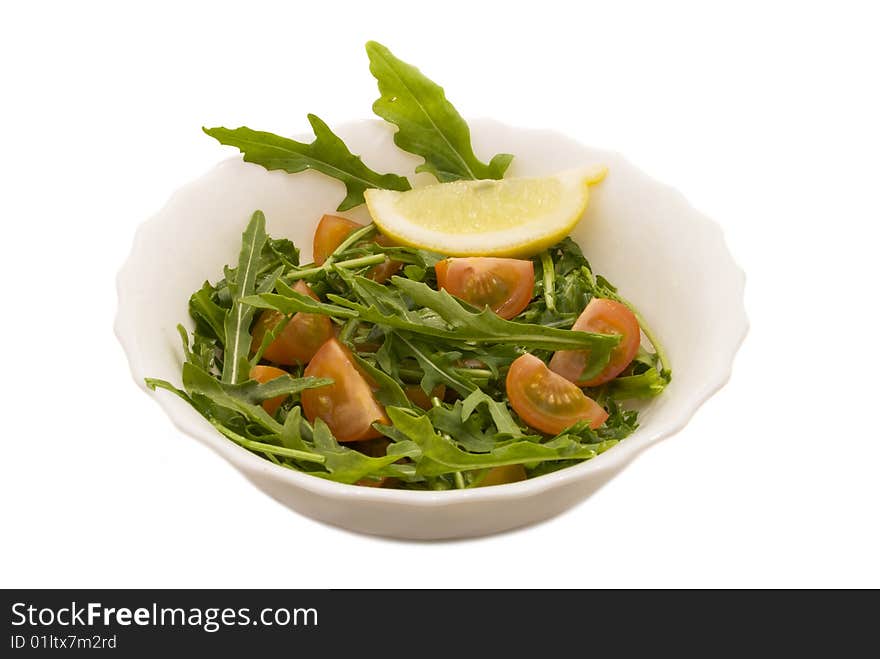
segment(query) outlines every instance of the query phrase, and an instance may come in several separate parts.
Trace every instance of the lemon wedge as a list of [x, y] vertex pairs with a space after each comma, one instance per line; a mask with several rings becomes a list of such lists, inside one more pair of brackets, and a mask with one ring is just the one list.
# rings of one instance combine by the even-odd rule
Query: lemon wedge
[[564, 171], [553, 176], [494, 180], [466, 180], [435, 184], [403, 192], [368, 188], [364, 193], [371, 217], [383, 234], [402, 244], [434, 251], [453, 256], [530, 256], [554, 244], [568, 235], [581, 218], [587, 206], [590, 185], [600, 182], [606, 175], [607, 167], [592, 166]]

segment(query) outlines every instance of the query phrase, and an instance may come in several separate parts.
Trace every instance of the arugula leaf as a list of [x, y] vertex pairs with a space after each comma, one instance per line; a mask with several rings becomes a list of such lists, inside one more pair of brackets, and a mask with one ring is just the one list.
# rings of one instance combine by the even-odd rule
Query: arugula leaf
[[226, 310], [216, 304], [212, 298], [215, 289], [206, 281], [203, 286], [190, 297], [189, 306], [190, 315], [193, 317], [202, 333], [210, 332], [213, 336], [222, 342], [225, 338], [225, 318]]
[[401, 447], [385, 456], [379, 457], [371, 457], [352, 449], [340, 445], [333, 436], [329, 428], [324, 421], [319, 418], [315, 422], [313, 436], [315, 450], [324, 457], [324, 465], [331, 474], [327, 477], [338, 482], [353, 483], [369, 475], [375, 474], [413, 451], [405, 450], [410, 447]]
[[556, 311], [555, 292], [555, 272], [552, 257], [549, 251], [543, 251], [540, 256], [540, 260], [542, 268], [541, 279], [541, 285], [546, 307], [549, 311]]
[[479, 405], [485, 405], [492, 419], [496, 426], [498, 433], [514, 436], [519, 436], [523, 435], [522, 430], [513, 419], [506, 404], [496, 401], [484, 392], [478, 389], [469, 395], [462, 403], [461, 417], [463, 422], [467, 420]]
[[317, 116], [309, 113], [308, 120], [315, 134], [315, 140], [307, 144], [266, 132], [256, 131], [246, 127], [230, 129], [224, 127], [202, 128], [205, 133], [215, 138], [222, 144], [236, 147], [242, 152], [245, 161], [258, 164], [269, 170], [282, 170], [292, 173], [313, 169], [344, 182], [347, 194], [336, 210], [344, 211], [364, 203], [363, 193], [368, 187], [404, 191], [411, 189], [407, 178], [393, 174], [380, 174], [367, 167], [358, 156], [351, 153], [343, 141]]
[[415, 416], [401, 408], [388, 407], [386, 412], [396, 428], [416, 443], [421, 450], [421, 456], [417, 463], [417, 472], [428, 477], [462, 471], [508, 465], [568, 459], [586, 460], [594, 457], [616, 443], [612, 440], [591, 444], [582, 444], [573, 435], [563, 435], [543, 444], [527, 441], [520, 441], [499, 446], [488, 453], [473, 454], [463, 451], [452, 441], [438, 434], [427, 416]]
[[300, 260], [300, 251], [291, 240], [285, 238], [279, 239], [275, 239], [270, 237], [267, 242], [267, 247], [273, 256], [277, 259], [278, 263], [274, 263], [269, 269], [276, 267], [280, 264], [288, 268], [293, 268], [299, 266]]
[[422, 283], [395, 276], [391, 281], [417, 305], [432, 309], [453, 328], [452, 334], [465, 341], [486, 341], [552, 350], [561, 350], [563, 345], [578, 343], [581, 349], [590, 348], [592, 360], [606, 358], [619, 341], [619, 336], [562, 330], [504, 320], [488, 309], [477, 312], [471, 312], [445, 290], [435, 290]]
[[435, 407], [428, 411], [428, 416], [437, 431], [443, 433], [466, 451], [477, 453], [488, 453], [496, 446], [495, 433], [484, 429], [481, 419], [479, 414], [472, 414], [463, 420], [462, 415], [462, 401], [457, 399], [451, 408], [445, 406]]
[[375, 242], [364, 242], [356, 246], [345, 249], [339, 256], [339, 260], [343, 260], [371, 255], [381, 254], [395, 261], [418, 266], [426, 270], [433, 269], [436, 263], [446, 258], [445, 256], [434, 252], [417, 248], [402, 246], [389, 246], [381, 245]]
[[379, 388], [375, 394], [380, 403], [384, 405], [389, 405], [413, 408], [412, 404], [398, 382], [392, 377], [366, 360], [356, 353], [352, 353], [357, 361], [359, 367], [365, 371], [375, 382]]
[[670, 380], [655, 368], [651, 368], [645, 372], [635, 375], [617, 377], [606, 385], [608, 394], [616, 398], [624, 400], [628, 399], [651, 398], [656, 396], [663, 392]]
[[399, 352], [406, 356], [414, 357], [424, 373], [419, 385], [428, 396], [441, 383], [452, 388], [460, 394], [465, 395], [478, 390], [477, 385], [468, 378], [455, 370], [456, 365], [462, 353], [451, 351], [434, 351], [426, 343], [409, 338], [402, 333], [396, 335], [401, 348]]
[[186, 392], [176, 387], [166, 380], [155, 378], [145, 378], [145, 384], [151, 391], [155, 391], [158, 389], [164, 389], [176, 395], [193, 406], [193, 401]]
[[301, 427], [304, 422], [300, 406], [295, 406], [290, 410], [285, 418], [279, 437], [281, 444], [288, 448], [298, 450], [311, 450], [311, 447], [307, 445], [302, 436]]
[[326, 386], [333, 384], [333, 379], [309, 376], [296, 378], [289, 375], [283, 375], [262, 384], [252, 379], [237, 385], [221, 385], [226, 393], [253, 404], [259, 403], [265, 400], [285, 395], [291, 395], [300, 393], [304, 390]]
[[382, 344], [375, 353], [375, 360], [378, 366], [396, 380], [400, 380], [400, 362], [395, 350], [394, 343], [395, 333], [391, 331], [383, 332], [383, 340]]
[[414, 265], [406, 265], [403, 269], [404, 275], [408, 278], [417, 281], [423, 281], [427, 273], [426, 269], [422, 267]]
[[[297, 414], [290, 414], [282, 427], [260, 407], [238, 397], [244, 393], [257, 400], [274, 395], [279, 392], [292, 393], [306, 388], [305, 384], [319, 386], [320, 378], [304, 378], [315, 382], [298, 382], [291, 378], [283, 381], [283, 385], [275, 392], [252, 381], [247, 389], [240, 385], [225, 385], [192, 364], [186, 362], [183, 367], [185, 385], [189, 391], [183, 391], [164, 380], [149, 378], [145, 380], [148, 387], [153, 390], [163, 388], [177, 395], [190, 404], [210, 422], [221, 434], [245, 448], [261, 454], [278, 462], [276, 456], [314, 463], [324, 463], [325, 457], [315, 452], [302, 441], [297, 427], [299, 408], [295, 408]], [[254, 439], [245, 425], [239, 433], [233, 428], [238, 425], [235, 421], [241, 419], [237, 414], [243, 414], [245, 418], [273, 431], [279, 431], [277, 438], [281, 440], [281, 447], [269, 442], [275, 441], [276, 435], [270, 434]]]
[[[495, 345], [481, 345], [469, 346], [463, 350], [463, 360], [474, 360], [480, 362], [485, 373], [484, 377], [491, 379], [499, 379], [503, 371], [517, 358], [522, 354], [520, 350], [514, 346], [501, 344]], [[472, 377], [475, 373], [475, 369], [471, 369]]]
[[582, 437], [590, 437], [587, 441], [606, 440], [621, 440], [632, 434], [638, 427], [638, 412], [634, 410], [625, 410], [615, 399], [608, 397], [603, 397], [603, 402], [609, 415], [604, 424], [595, 430], [589, 430], [589, 435], [584, 432], [580, 433]]
[[268, 398], [283, 395], [298, 393], [306, 389], [315, 388], [332, 384], [331, 379], [308, 377], [304, 378], [280, 377], [263, 385], [251, 380], [242, 384], [230, 384], [221, 382], [194, 364], [187, 362], [183, 364], [182, 375], [184, 388], [191, 395], [198, 394], [208, 398], [216, 405], [239, 413], [274, 434], [280, 434], [283, 426], [257, 403]]
[[366, 43], [371, 72], [378, 82], [380, 97], [373, 105], [373, 111], [387, 121], [399, 127], [393, 141], [401, 149], [423, 157], [426, 161], [417, 168], [417, 172], [429, 172], [442, 182], [464, 179], [501, 179], [513, 158], [510, 154], [496, 154], [487, 165], [480, 161], [473, 152], [468, 126], [446, 97], [442, 88], [423, 75], [417, 68], [398, 59], [384, 46], [374, 41]]
[[191, 349], [187, 332], [183, 325], [177, 324], [177, 330], [180, 337], [185, 354], [186, 360], [197, 365], [204, 370], [209, 372], [213, 370], [216, 357], [216, 343], [215, 339], [200, 335], [197, 329], [193, 334], [193, 344]]
[[325, 462], [325, 456], [308, 450], [299, 450], [258, 441], [247, 438], [236, 432], [223, 423], [212, 417], [208, 417], [208, 421], [222, 434], [231, 440], [252, 451], [261, 453], [265, 456], [278, 464], [283, 464], [274, 456], [281, 456], [307, 462], [315, 462], [320, 464]]
[[231, 309], [227, 312], [224, 324], [224, 341], [225, 351], [222, 375], [222, 381], [226, 383], [235, 383], [247, 380], [249, 365], [247, 357], [251, 339], [249, 328], [255, 311], [252, 306], [242, 303], [240, 299], [255, 293], [256, 270], [258, 258], [267, 239], [265, 228], [265, 217], [261, 211], [255, 211], [243, 235], [238, 265], [234, 280], [229, 283], [233, 301]]
[[[344, 319], [353, 318], [404, 331], [459, 343], [495, 343], [550, 350], [590, 349], [590, 360], [608, 360], [611, 351], [619, 341], [619, 336], [578, 332], [504, 320], [488, 309], [478, 312], [470, 311], [444, 290], [435, 291], [423, 283], [396, 276], [392, 280], [393, 285], [413, 300], [416, 305], [433, 310], [446, 324], [446, 329], [430, 323], [414, 312], [398, 309], [385, 313], [373, 306], [368, 306], [334, 294], [326, 295], [335, 304], [319, 302], [297, 293], [279, 281], [276, 286], [277, 294], [266, 293], [245, 298], [242, 302], [259, 308], [275, 309], [285, 314], [301, 312], [321, 314]], [[377, 284], [361, 277], [354, 278], [364, 286]], [[382, 305], [392, 304], [392, 297], [386, 297]]]

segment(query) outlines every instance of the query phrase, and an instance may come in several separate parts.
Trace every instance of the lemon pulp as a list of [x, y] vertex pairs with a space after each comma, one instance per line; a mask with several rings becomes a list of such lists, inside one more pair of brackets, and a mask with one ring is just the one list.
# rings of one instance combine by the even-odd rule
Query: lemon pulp
[[365, 196], [371, 216], [382, 232], [400, 243], [456, 256], [522, 256], [534, 254], [564, 238], [581, 218], [589, 199], [589, 185], [601, 181], [607, 171], [602, 167], [590, 167], [562, 172], [553, 176], [494, 180], [460, 181], [431, 185], [404, 192], [372, 189], [366, 191]]

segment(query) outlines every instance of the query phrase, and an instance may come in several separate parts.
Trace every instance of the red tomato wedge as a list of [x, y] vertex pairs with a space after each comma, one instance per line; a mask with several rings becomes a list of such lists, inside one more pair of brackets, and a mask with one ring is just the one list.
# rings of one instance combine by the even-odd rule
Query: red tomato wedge
[[[313, 259], [316, 265], [322, 265], [333, 252], [355, 230], [363, 228], [363, 226], [346, 218], [325, 214], [318, 223], [313, 242]], [[369, 270], [367, 276], [379, 283], [383, 283], [400, 270], [404, 264], [386, 258], [385, 262], [375, 266]], [[386, 236], [378, 235], [373, 240], [381, 246], [389, 246], [393, 244]]]
[[451, 294], [479, 308], [488, 307], [501, 317], [507, 319], [513, 318], [527, 307], [532, 297], [534, 285], [534, 269], [532, 261], [512, 258], [479, 257], [449, 258], [434, 265], [439, 287], [446, 290]]
[[[270, 366], [257, 365], [251, 368], [249, 375], [250, 378], [261, 383], [265, 383], [288, 374], [284, 370]], [[277, 397], [265, 400], [261, 404], [264, 410], [271, 415], [275, 413], [288, 396], [283, 395]]]
[[333, 378], [334, 384], [303, 391], [301, 397], [303, 412], [311, 423], [318, 418], [323, 419], [339, 442], [354, 442], [378, 437], [382, 434], [372, 427], [372, 422], [390, 423], [382, 406], [378, 403], [373, 394], [373, 383], [357, 368], [355, 359], [349, 350], [334, 337], [323, 344], [304, 370], [304, 376]]
[[580, 421], [588, 421], [591, 428], [595, 429], [603, 424], [609, 414], [597, 403], [586, 395], [574, 384], [547, 368], [543, 361], [532, 355], [526, 354], [519, 357], [511, 364], [506, 380], [506, 391], [512, 408], [528, 425], [542, 432], [553, 435], [557, 434]]
[[[274, 363], [285, 365], [306, 364], [317, 351], [333, 334], [333, 327], [329, 317], [317, 314], [300, 313], [295, 314], [288, 322], [282, 331], [263, 353], [263, 358]], [[282, 319], [283, 315], [276, 311], [267, 310], [260, 315], [252, 331], [251, 355], [255, 354], [261, 345], [266, 333], [272, 330]], [[294, 287], [295, 292], [311, 297], [316, 300], [320, 300], [303, 280], [299, 280]]]
[[318, 223], [314, 236], [313, 247], [313, 259], [316, 265], [322, 265], [334, 250], [354, 231], [363, 226], [346, 218], [333, 215], [325, 214]]
[[640, 326], [633, 312], [623, 304], [609, 299], [592, 298], [573, 326], [572, 330], [606, 334], [617, 334], [621, 336], [620, 342], [613, 350], [609, 362], [599, 375], [584, 381], [581, 376], [588, 361], [590, 351], [559, 351], [554, 354], [549, 363], [550, 369], [581, 387], [597, 386], [615, 378], [630, 364], [637, 354], [640, 343]]

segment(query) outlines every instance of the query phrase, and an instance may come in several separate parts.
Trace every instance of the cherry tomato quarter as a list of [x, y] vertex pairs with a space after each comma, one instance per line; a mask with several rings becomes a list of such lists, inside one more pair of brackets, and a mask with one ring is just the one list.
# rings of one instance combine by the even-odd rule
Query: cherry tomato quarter
[[[333, 326], [328, 316], [298, 312], [290, 319], [280, 333], [263, 353], [263, 358], [274, 363], [285, 365], [307, 364], [317, 351], [333, 334]], [[278, 311], [266, 310], [259, 317], [252, 331], [251, 355], [255, 354], [262, 344], [265, 334], [273, 329], [284, 317]], [[294, 291], [317, 300], [319, 299], [303, 280], [299, 280], [294, 287]]]
[[529, 354], [525, 354], [517, 358], [511, 365], [506, 380], [506, 390], [512, 408], [528, 425], [542, 432], [553, 435], [557, 434], [580, 421], [588, 421], [591, 428], [602, 426], [609, 414], [597, 403], [586, 395], [574, 384], [549, 369], [541, 359]]
[[439, 262], [435, 265], [438, 287], [446, 290], [451, 294], [479, 308], [488, 307], [501, 317], [507, 319], [515, 317], [527, 307], [532, 297], [534, 286], [534, 267], [532, 261], [512, 258], [478, 257], [449, 258]]
[[[285, 370], [270, 366], [258, 365], [251, 368], [249, 375], [250, 378], [261, 383], [265, 383], [287, 374]], [[262, 401], [261, 405], [266, 412], [274, 416], [275, 413], [288, 396], [284, 395]]]
[[551, 370], [581, 387], [597, 386], [616, 378], [632, 361], [638, 352], [640, 341], [640, 326], [633, 312], [623, 304], [609, 299], [593, 298], [587, 305], [573, 326], [572, 330], [596, 333], [621, 335], [620, 343], [613, 349], [609, 362], [599, 375], [587, 380], [580, 378], [589, 359], [589, 351], [557, 351], [548, 363]]
[[390, 423], [383, 408], [376, 399], [373, 392], [373, 383], [358, 369], [352, 353], [335, 338], [330, 338], [316, 353], [304, 371], [304, 376], [333, 378], [334, 384], [302, 391], [301, 398], [303, 411], [310, 423], [321, 417], [339, 442], [352, 442], [381, 437], [380, 433], [371, 426], [375, 421], [384, 424]]
[[[327, 214], [322, 217], [316, 229], [313, 242], [313, 259], [316, 265], [322, 265], [327, 259], [351, 233], [364, 226], [345, 218]], [[403, 267], [403, 263], [386, 258], [384, 262], [373, 267], [367, 272], [367, 276], [379, 283], [383, 283], [399, 271]], [[394, 244], [390, 239], [382, 235], [378, 235], [373, 239], [377, 244], [387, 247]]]
[[360, 224], [339, 216], [325, 214], [318, 223], [314, 236], [313, 245], [313, 259], [316, 265], [322, 265], [333, 252], [353, 231], [362, 228]]

